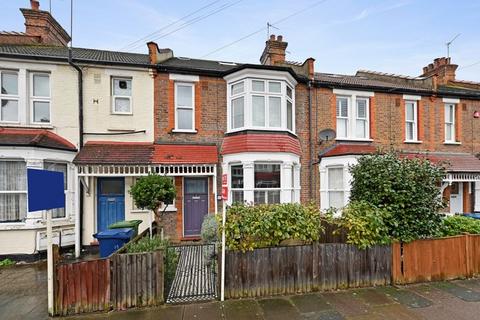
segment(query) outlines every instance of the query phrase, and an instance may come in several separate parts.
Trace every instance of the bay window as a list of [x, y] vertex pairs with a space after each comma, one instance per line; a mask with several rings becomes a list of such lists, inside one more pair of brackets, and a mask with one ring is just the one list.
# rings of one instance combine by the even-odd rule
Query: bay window
[[336, 95], [336, 127], [337, 139], [354, 140], [366, 140], [370, 139], [369, 97], [374, 95], [373, 93], [365, 92], [359, 92], [344, 90], [333, 90]]
[[344, 167], [328, 167], [327, 170], [327, 182], [328, 190], [327, 188], [328, 198], [328, 207], [337, 208], [337, 209], [341, 208], [345, 206], [345, 197], [344, 174]]
[[18, 79], [18, 73], [13, 71], [6, 71], [0, 70], [0, 84], [1, 88], [0, 95], [0, 122], [19, 122], [19, 112], [18, 108], [19, 104]]
[[0, 161], [0, 222], [16, 222], [21, 221], [26, 217], [27, 207], [26, 163], [23, 161], [15, 161]]
[[195, 120], [194, 91], [195, 85], [192, 83], [184, 83], [177, 82], [175, 85], [175, 130], [180, 131], [191, 132], [195, 132]]
[[280, 164], [255, 164], [254, 169], [254, 204], [276, 203], [280, 203], [281, 179]]
[[405, 137], [406, 141], [417, 141], [418, 139], [418, 121], [417, 102], [415, 101], [406, 101], [405, 104]]
[[445, 142], [454, 142], [456, 141], [455, 130], [456, 123], [455, 114], [455, 109], [456, 105], [454, 104], [448, 103], [446, 104], [445, 105]]
[[50, 123], [50, 75], [46, 73], [31, 73], [30, 82], [30, 95], [31, 117], [33, 123]]
[[[65, 197], [68, 191], [68, 173], [67, 175], [68, 168], [66, 163], [60, 163], [45, 161], [44, 164], [44, 169], [51, 171], [63, 172], [64, 184], [64, 189]], [[66, 216], [65, 212], [65, 208], [54, 208], [56, 209], [52, 209], [52, 218], [65, 218]], [[66, 199], [65, 204], [67, 204], [67, 200]]]
[[132, 80], [128, 78], [112, 77], [112, 100], [113, 104], [112, 109], [113, 113], [118, 114], [132, 114]]
[[294, 94], [293, 85], [289, 85], [289, 81], [248, 77], [235, 82], [230, 82], [228, 86], [229, 90], [229, 112], [228, 129], [234, 131], [247, 129], [258, 130], [283, 130], [293, 132], [295, 131], [295, 124]]
[[243, 191], [244, 185], [244, 176], [243, 165], [239, 164], [241, 165], [232, 165], [230, 171], [231, 181], [232, 203], [243, 203], [244, 201], [244, 195]]

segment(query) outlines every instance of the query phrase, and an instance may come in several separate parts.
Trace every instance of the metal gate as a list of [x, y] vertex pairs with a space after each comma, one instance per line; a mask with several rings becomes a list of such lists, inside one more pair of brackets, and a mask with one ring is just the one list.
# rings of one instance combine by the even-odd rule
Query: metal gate
[[204, 245], [196, 245], [174, 246], [172, 247], [177, 254], [178, 260], [175, 274], [168, 290], [166, 303], [180, 303], [213, 300], [217, 298], [217, 257], [216, 248], [214, 244], [206, 244]]

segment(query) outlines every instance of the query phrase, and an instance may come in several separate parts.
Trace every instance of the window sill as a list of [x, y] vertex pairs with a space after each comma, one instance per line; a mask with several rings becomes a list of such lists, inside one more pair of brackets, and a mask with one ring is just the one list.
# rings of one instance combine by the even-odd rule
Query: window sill
[[367, 142], [373, 142], [374, 140], [369, 138], [365, 139], [361, 138], [337, 138], [334, 140], [339, 141], [350, 141]]
[[235, 133], [243, 131], [258, 131], [277, 132], [275, 131], [282, 132], [287, 132], [292, 134], [296, 136], [296, 134], [294, 131], [284, 128], [274, 128], [254, 127], [240, 127], [242, 128], [229, 129], [225, 134]]
[[195, 134], [199, 131], [195, 130], [186, 130], [178, 129], [174, 129], [170, 132], [175, 133], [184, 133]]
[[445, 140], [444, 145], [460, 145], [463, 143], [459, 142], [451, 141], [452, 142], [446, 141]]
[[423, 141], [417, 140], [405, 140], [404, 143], [407, 144], [419, 144], [423, 143]]
[[13, 123], [5, 122], [0, 122], [0, 127], [4, 127], [21, 128], [43, 129], [53, 129], [54, 127], [53, 125], [49, 124], [34, 124], [36, 123], [30, 124]]
[[111, 115], [127, 116], [133, 116], [133, 112], [124, 112], [126, 113], [118, 112], [111, 112]]

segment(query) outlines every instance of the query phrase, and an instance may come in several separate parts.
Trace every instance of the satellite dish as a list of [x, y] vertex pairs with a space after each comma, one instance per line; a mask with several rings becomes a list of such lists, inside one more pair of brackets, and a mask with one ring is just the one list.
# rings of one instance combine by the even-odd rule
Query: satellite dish
[[325, 129], [319, 132], [320, 143], [322, 143], [324, 141], [330, 141], [336, 138], [336, 134], [335, 130], [331, 129]]

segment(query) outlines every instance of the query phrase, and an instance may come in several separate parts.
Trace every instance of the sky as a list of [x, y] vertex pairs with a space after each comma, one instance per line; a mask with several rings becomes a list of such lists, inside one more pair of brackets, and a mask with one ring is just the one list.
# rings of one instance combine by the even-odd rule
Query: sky
[[[370, 70], [414, 76], [420, 75], [422, 68], [433, 61], [435, 57], [447, 56], [446, 42], [460, 34], [450, 47], [450, 54], [453, 63], [458, 64], [457, 79], [480, 82], [480, 0], [294, 0], [169, 0], [74, 0], [73, 46], [80, 47], [147, 53], [146, 41], [156, 41], [160, 48], [171, 48], [176, 56], [238, 62], [258, 63], [267, 38], [267, 22], [274, 24], [269, 33], [281, 34], [288, 43], [287, 60], [303, 62], [308, 57], [316, 58], [315, 71], [320, 72], [346, 74], [354, 74], [358, 70]], [[29, 0], [0, 0], [0, 30], [13, 31], [24, 31], [24, 22], [18, 7], [29, 7]], [[52, 15], [70, 32], [70, 0], [40, 0], [41, 9], [48, 10], [51, 2]]]

